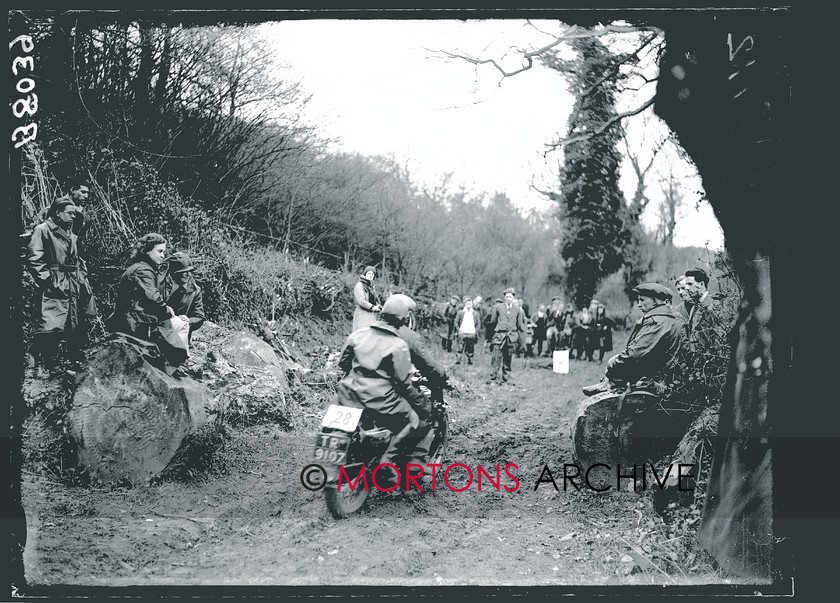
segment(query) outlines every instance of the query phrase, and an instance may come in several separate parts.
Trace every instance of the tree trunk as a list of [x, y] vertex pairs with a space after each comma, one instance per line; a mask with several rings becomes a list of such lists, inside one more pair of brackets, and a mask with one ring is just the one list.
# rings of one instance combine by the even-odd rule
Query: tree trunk
[[775, 282], [770, 287], [770, 266], [784, 251], [786, 217], [781, 203], [767, 203], [784, 199], [788, 171], [784, 135], [790, 119], [790, 91], [784, 11], [748, 14], [735, 12], [673, 17], [666, 27], [667, 47], [660, 68], [655, 110], [672, 128], [700, 171], [708, 198], [720, 222], [744, 292], [744, 305], [738, 322], [727, 384], [723, 395], [716, 457], [712, 471], [700, 535], [701, 544], [714, 555], [724, 569], [748, 576], [767, 578], [771, 575], [773, 532], [770, 432], [770, 417], [790, 402], [782, 397], [790, 377], [784, 365], [773, 360], [789, 348], [790, 337], [781, 320], [775, 320], [771, 331], [771, 309], [782, 292]]

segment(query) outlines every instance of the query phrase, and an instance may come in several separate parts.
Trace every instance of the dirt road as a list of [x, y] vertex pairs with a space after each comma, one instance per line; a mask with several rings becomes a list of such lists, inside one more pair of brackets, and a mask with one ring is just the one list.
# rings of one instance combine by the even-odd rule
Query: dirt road
[[[223, 455], [224, 470], [201, 475], [188, 482], [172, 482], [134, 489], [99, 490], [64, 486], [25, 472], [24, 501], [31, 533], [25, 559], [27, 578], [31, 584], [136, 585], [438, 585], [647, 584], [694, 583], [721, 579], [709, 574], [666, 574], [658, 563], [640, 568], [625, 555], [635, 547], [642, 557], [645, 533], [667, 529], [652, 512], [649, 493], [581, 490], [555, 491], [550, 483], [534, 487], [545, 463], [559, 476], [564, 462], [572, 463], [570, 425], [582, 385], [596, 382], [604, 369], [596, 363], [573, 361], [570, 375], [552, 373], [549, 359], [514, 359], [514, 385], [485, 384], [490, 355], [478, 356], [476, 366], [453, 366], [454, 355], [444, 357], [460, 390], [451, 399], [452, 435], [448, 462], [488, 468], [515, 462], [519, 488], [514, 492], [473, 485], [460, 493], [439, 486], [435, 493], [376, 494], [356, 516], [338, 521], [329, 516], [322, 494], [302, 488], [299, 473], [310, 460], [320, 417], [314, 408], [302, 427], [288, 433], [270, 425], [236, 430]], [[452, 484], [463, 483], [467, 473], [459, 468], [450, 474]], [[502, 484], [516, 486], [503, 475]]]

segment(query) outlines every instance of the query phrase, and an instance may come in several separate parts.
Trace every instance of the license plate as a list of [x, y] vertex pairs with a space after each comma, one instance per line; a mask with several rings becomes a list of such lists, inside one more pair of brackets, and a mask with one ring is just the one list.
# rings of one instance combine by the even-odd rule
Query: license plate
[[326, 428], [337, 429], [351, 433], [356, 429], [363, 409], [357, 408], [353, 408], [331, 404], [328, 408], [322, 420], [321, 426]]
[[338, 465], [344, 464], [347, 457], [350, 441], [350, 437], [337, 433], [318, 433], [316, 440], [316, 445], [314, 453], [315, 460], [331, 463]]

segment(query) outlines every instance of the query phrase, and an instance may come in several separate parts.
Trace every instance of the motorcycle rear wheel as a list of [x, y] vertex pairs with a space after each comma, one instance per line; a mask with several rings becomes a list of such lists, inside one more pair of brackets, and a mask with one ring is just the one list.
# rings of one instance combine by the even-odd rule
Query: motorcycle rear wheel
[[334, 488], [329, 488], [325, 489], [325, 498], [327, 506], [334, 518], [339, 519], [347, 518], [361, 508], [367, 500], [369, 492], [365, 489], [363, 483], [357, 485], [355, 490], [351, 489], [348, 485], [344, 485], [340, 493]]

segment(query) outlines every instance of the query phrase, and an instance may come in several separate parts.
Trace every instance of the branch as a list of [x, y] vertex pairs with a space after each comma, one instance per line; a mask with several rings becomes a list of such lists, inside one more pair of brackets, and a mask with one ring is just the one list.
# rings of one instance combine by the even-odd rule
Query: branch
[[639, 114], [654, 104], [655, 95], [641, 106], [633, 110], [618, 114], [606, 122], [596, 130], [592, 132], [569, 138], [563, 139], [557, 142], [546, 145], [550, 151], [567, 145], [571, 143], [585, 141], [602, 134], [616, 123], [627, 117], [630, 117]]
[[614, 76], [618, 73], [619, 68], [632, 58], [635, 57], [659, 35], [656, 31], [641, 43], [642, 44], [634, 51], [628, 54], [620, 60], [616, 62], [613, 68], [611, 69], [585, 92], [580, 96], [583, 98], [591, 94], [595, 89], [599, 87], [608, 79]]

